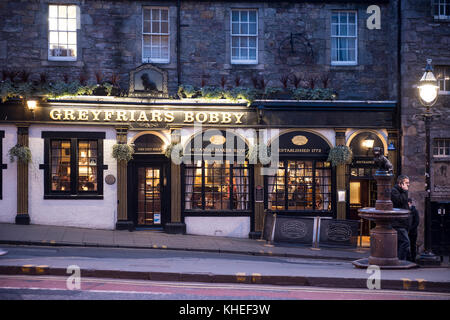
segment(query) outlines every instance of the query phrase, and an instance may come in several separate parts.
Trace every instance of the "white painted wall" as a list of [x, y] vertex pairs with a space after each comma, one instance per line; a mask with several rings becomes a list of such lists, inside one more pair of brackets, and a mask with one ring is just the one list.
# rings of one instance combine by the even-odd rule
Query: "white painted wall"
[[[116, 141], [116, 133], [114, 128], [110, 127], [99, 127], [56, 125], [32, 125], [29, 129], [29, 143], [33, 159], [29, 166], [29, 207], [30, 223], [35, 224], [78, 227], [100, 229], [114, 229], [117, 218], [117, 181], [114, 185], [109, 185], [104, 182], [104, 178], [109, 174], [113, 174], [117, 178], [117, 165], [116, 161], [112, 156], [112, 147]], [[104, 142], [104, 164], [108, 166], [108, 170], [103, 170], [103, 176], [104, 199], [100, 200], [44, 200], [44, 170], [39, 169], [39, 164], [44, 163], [44, 139], [41, 138], [41, 131], [76, 131], [103, 132], [107, 133]]]
[[197, 235], [218, 236], [240, 238], [248, 238], [250, 231], [250, 217], [185, 217], [186, 229], [187, 234]]
[[0, 130], [5, 132], [5, 136], [2, 140], [3, 145], [2, 148], [2, 163], [7, 165], [7, 169], [2, 170], [2, 184], [3, 190], [2, 195], [4, 196], [0, 200], [0, 222], [5, 223], [15, 223], [15, 219], [17, 212], [17, 167], [16, 162], [10, 162], [8, 154], [9, 149], [17, 144], [17, 128], [15, 125], [3, 124], [0, 126]]

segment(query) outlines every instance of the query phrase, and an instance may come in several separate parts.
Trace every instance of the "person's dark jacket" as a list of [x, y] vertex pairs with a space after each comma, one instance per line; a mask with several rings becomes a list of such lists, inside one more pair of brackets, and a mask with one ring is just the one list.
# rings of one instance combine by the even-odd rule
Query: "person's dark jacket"
[[[392, 188], [391, 193], [391, 200], [393, 203], [393, 207], [396, 208], [404, 209], [409, 210], [408, 199], [408, 191], [403, 190], [399, 185], [396, 185]], [[397, 219], [393, 221], [392, 226], [395, 228], [404, 228], [408, 231], [410, 227], [410, 223], [408, 218], [405, 219]]]
[[411, 210], [410, 218], [410, 222], [409, 233], [412, 234], [417, 234], [417, 229], [420, 221], [419, 214], [415, 206], [411, 206], [410, 210]]

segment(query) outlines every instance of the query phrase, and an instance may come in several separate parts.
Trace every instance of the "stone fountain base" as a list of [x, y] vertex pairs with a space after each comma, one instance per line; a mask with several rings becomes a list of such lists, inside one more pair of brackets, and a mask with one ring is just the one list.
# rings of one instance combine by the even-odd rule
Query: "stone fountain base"
[[371, 220], [376, 222], [376, 227], [370, 231], [370, 240], [371, 254], [369, 258], [353, 261], [353, 266], [361, 268], [366, 268], [370, 265], [375, 265], [383, 269], [405, 269], [417, 267], [415, 263], [403, 260], [399, 260], [397, 254], [397, 232], [391, 225], [392, 221], [395, 219], [408, 217], [409, 210], [398, 209], [394, 208], [389, 210], [380, 210], [373, 208], [364, 208], [359, 210], [359, 216], [365, 219]]

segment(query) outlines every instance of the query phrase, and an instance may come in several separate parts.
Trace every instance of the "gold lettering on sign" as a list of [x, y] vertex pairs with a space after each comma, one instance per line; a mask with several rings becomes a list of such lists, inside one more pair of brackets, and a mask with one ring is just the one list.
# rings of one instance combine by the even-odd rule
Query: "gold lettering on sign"
[[160, 123], [162, 122], [169, 123], [173, 122], [177, 119], [186, 123], [193, 123], [195, 122], [217, 124], [215, 123], [228, 124], [242, 124], [245, 112], [233, 112], [181, 111], [149, 110], [103, 110], [89, 109], [57, 108], [50, 110], [49, 114], [50, 120], [61, 121], [93, 121], [98, 122], [103, 121], [108, 122], [112, 121], [117, 122], [155, 122]]
[[189, 122], [187, 123], [194, 122], [194, 113], [190, 111], [186, 112], [185, 113], [184, 122]]
[[136, 120], [139, 122], [143, 121], [147, 121], [148, 123], [148, 119], [146, 114], [145, 111], [141, 111], [138, 119]]
[[88, 110], [79, 110], [78, 116], [78, 120], [87, 121], [88, 121]]
[[231, 123], [232, 119], [231, 118], [231, 114], [229, 113], [222, 113], [222, 123]]
[[74, 111], [75, 110], [64, 110], [64, 116], [63, 120], [75, 120]]
[[92, 110], [91, 112], [94, 116], [93, 121], [100, 121], [99, 116], [102, 111]]
[[61, 113], [58, 109], [54, 109], [50, 111], [50, 118], [53, 120], [61, 120]]
[[117, 114], [116, 121], [127, 121], [128, 119], [126, 115], [126, 111], [122, 111], [120, 110], [116, 112], [118, 113]]
[[165, 112], [164, 115], [165, 118], [164, 119], [165, 122], [173, 122], [175, 118], [174, 117], [173, 112], [169, 111], [167, 112]]

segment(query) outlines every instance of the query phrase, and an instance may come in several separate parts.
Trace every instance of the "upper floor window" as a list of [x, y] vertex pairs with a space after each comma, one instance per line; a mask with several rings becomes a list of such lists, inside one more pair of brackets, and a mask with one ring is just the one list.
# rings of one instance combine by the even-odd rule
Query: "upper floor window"
[[350, 11], [332, 11], [331, 26], [331, 65], [357, 65], [357, 16], [356, 12]]
[[231, 63], [240, 64], [254, 64], [258, 63], [258, 56], [257, 54], [258, 48], [257, 41], [258, 35], [257, 10], [232, 10], [231, 15]]
[[450, 0], [433, 0], [432, 4], [433, 10], [433, 14], [435, 19], [450, 19]]
[[450, 156], [450, 139], [440, 138], [442, 139], [434, 139], [433, 148], [433, 156], [436, 157], [446, 157]]
[[450, 66], [435, 66], [435, 72], [438, 82], [440, 89], [440, 94], [450, 94]]
[[48, 56], [49, 60], [62, 60], [75, 61], [77, 58], [77, 6], [73, 5], [49, 5], [48, 32]]
[[169, 38], [170, 34], [169, 30], [169, 12], [168, 8], [143, 8], [143, 48], [142, 57], [144, 63], [154, 62], [159, 63], [169, 63]]

